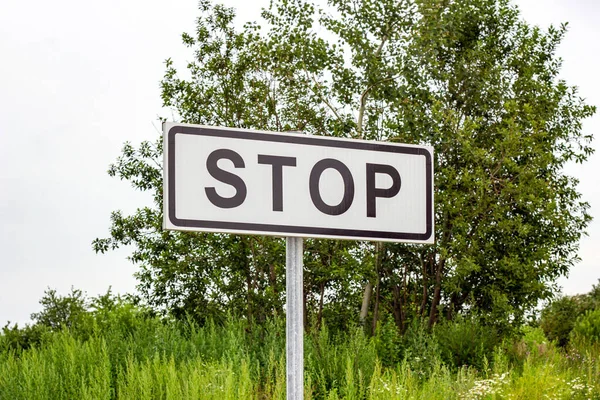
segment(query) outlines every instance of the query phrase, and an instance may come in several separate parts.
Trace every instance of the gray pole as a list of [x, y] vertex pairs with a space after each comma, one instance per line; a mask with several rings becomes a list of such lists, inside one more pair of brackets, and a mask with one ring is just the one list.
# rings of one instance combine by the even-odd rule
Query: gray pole
[[287, 237], [286, 240], [286, 368], [287, 400], [303, 400], [304, 369], [303, 356], [303, 306], [303, 238]]

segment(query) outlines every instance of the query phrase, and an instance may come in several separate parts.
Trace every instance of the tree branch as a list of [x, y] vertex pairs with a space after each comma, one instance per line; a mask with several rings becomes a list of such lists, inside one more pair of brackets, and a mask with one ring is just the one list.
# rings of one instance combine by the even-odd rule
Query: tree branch
[[[363, 93], [361, 94], [359, 111], [357, 119], [357, 128], [358, 138], [363, 139], [363, 122], [367, 99], [368, 94], [372, 88], [379, 84], [389, 80], [393, 80], [393, 77], [389, 77], [374, 83], [367, 87]], [[384, 35], [381, 42], [378, 47], [374, 54], [375, 58], [380, 57], [381, 52], [386, 42], [387, 42], [388, 36]]]

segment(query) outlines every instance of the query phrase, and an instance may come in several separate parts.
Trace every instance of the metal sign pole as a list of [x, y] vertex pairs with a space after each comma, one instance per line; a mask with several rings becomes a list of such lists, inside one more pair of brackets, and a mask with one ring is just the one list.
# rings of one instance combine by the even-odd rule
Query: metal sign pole
[[286, 240], [286, 368], [287, 400], [303, 400], [304, 371], [303, 348], [303, 298], [303, 238], [287, 237]]

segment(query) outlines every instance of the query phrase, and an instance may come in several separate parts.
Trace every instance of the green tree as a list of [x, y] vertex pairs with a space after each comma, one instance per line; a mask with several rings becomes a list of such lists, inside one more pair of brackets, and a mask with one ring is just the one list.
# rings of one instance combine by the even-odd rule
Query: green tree
[[31, 314], [31, 318], [36, 324], [44, 326], [52, 330], [59, 330], [65, 328], [72, 328], [82, 324], [86, 320], [88, 315], [87, 308], [88, 304], [85, 294], [79, 289], [72, 288], [69, 294], [62, 296], [58, 294], [55, 289], [48, 288], [39, 302], [44, 307], [40, 312]]
[[[552, 294], [556, 278], [566, 274], [577, 258], [578, 241], [590, 220], [587, 204], [576, 190], [577, 181], [563, 171], [566, 162], [584, 162], [591, 153], [591, 135], [583, 134], [581, 122], [596, 111], [558, 76], [561, 63], [555, 51], [566, 31], [566, 24], [543, 31], [520, 20], [519, 10], [507, 0], [329, 0], [324, 10], [304, 0], [281, 0], [262, 12], [265, 27], [251, 22], [236, 30], [233, 10], [202, 0], [195, 34], [183, 34], [183, 42], [193, 50], [194, 58], [187, 66], [187, 76], [182, 78], [169, 58], [161, 86], [164, 105], [173, 109], [180, 122], [277, 131], [301, 130], [311, 134], [432, 145], [435, 152], [436, 245], [346, 243], [342, 246], [308, 245], [306, 298], [318, 299], [319, 314], [330, 306], [343, 304], [343, 312], [359, 313], [363, 320], [370, 316], [374, 328], [384, 315], [390, 312], [401, 330], [411, 318], [427, 319], [431, 327], [442, 314], [451, 319], [457, 313], [472, 313], [496, 324], [519, 323], [525, 312]], [[131, 181], [136, 188], [153, 192], [156, 205], [126, 217], [114, 212], [110, 237], [93, 242], [97, 252], [127, 244], [135, 244], [132, 260], [140, 264], [140, 290], [151, 304], [181, 311], [236, 310], [253, 317], [282, 307], [282, 243], [274, 239], [161, 231], [161, 141], [153, 145], [144, 142], [137, 150], [128, 145], [108, 173]]]
[[[556, 342], [563, 347], [567, 345], [574, 334], [573, 329], [578, 326], [577, 332], [582, 336], [592, 337], [597, 314], [596, 310], [600, 310], [600, 283], [593, 286], [591, 291], [585, 294], [581, 294], [572, 296], [560, 296], [554, 299], [545, 306], [542, 310], [540, 318], [540, 325], [548, 339]], [[588, 318], [588, 313], [591, 313]]]

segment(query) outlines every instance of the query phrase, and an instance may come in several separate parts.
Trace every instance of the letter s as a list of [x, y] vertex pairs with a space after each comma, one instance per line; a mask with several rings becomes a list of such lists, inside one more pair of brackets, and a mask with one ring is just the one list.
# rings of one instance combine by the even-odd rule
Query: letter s
[[226, 149], [219, 149], [212, 152], [208, 157], [206, 163], [207, 170], [212, 177], [222, 182], [233, 186], [236, 190], [236, 194], [232, 197], [227, 198], [219, 195], [216, 191], [214, 187], [204, 187], [207, 197], [211, 203], [220, 208], [232, 208], [237, 207], [244, 202], [247, 194], [247, 189], [243, 180], [238, 176], [219, 168], [217, 162], [221, 159], [226, 159], [231, 160], [235, 168], [245, 168], [244, 162], [241, 156], [232, 150]]

